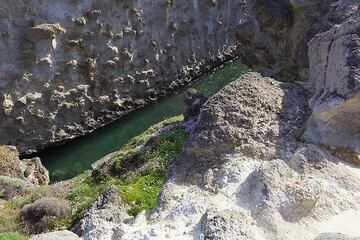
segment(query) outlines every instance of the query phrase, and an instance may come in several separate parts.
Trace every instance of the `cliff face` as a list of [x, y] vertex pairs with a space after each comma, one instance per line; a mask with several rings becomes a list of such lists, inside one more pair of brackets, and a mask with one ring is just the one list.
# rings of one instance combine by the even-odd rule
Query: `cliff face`
[[248, 2], [251, 17], [246, 21], [238, 26], [236, 36], [240, 43], [239, 51], [244, 63], [266, 76], [273, 76], [279, 80], [290, 82], [302, 80], [303, 84], [313, 95], [309, 102], [312, 113], [308, 122], [304, 136], [307, 141], [318, 144], [322, 144], [336, 150], [337, 154], [351, 162], [360, 163], [360, 37], [359, 33], [360, 25], [360, 1], [348, 0], [335, 1], [331, 0], [254, 0]]
[[204, 1], [192, 0], [180, 1], [164, 0], [150, 1], [116, 0], [97, 1], [93, 0], [27, 1], [9, 1], [1, 0], [0, 15], [0, 27], [1, 31], [0, 46], [0, 118], [2, 124], [0, 128], [1, 144], [16, 145], [21, 152], [31, 152], [52, 143], [82, 135], [139, 107], [176, 88], [207, 69], [231, 57], [235, 50], [232, 28], [246, 17], [246, 1]]

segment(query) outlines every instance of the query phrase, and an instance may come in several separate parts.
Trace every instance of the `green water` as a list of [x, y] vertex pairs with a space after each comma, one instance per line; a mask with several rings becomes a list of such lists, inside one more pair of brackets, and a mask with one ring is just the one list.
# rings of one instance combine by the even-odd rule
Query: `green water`
[[243, 73], [247, 71], [247, 67], [242, 64], [239, 60], [235, 60], [202, 77], [180, 90], [174, 95], [163, 98], [155, 103], [134, 111], [126, 116], [104, 127], [99, 129], [88, 135], [69, 141], [65, 144], [60, 146], [50, 148], [40, 153], [39, 156], [42, 160], [44, 165], [49, 171], [51, 181], [56, 181], [68, 179], [90, 168], [91, 164], [110, 153], [119, 150], [121, 146], [128, 142], [132, 138], [138, 135], [153, 125], [165, 119], [182, 113], [184, 109], [183, 98], [183, 93], [187, 88], [192, 87], [198, 90], [208, 97], [214, 94], [227, 84], [235, 80]]

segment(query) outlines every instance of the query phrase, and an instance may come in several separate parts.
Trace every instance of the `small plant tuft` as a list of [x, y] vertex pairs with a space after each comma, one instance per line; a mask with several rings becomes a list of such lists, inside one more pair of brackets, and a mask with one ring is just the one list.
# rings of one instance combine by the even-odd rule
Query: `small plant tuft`
[[23, 221], [25, 231], [29, 233], [41, 233], [49, 228], [49, 222], [54, 218], [59, 218], [64, 217], [70, 213], [70, 208], [68, 204], [65, 200], [56, 198], [45, 197], [33, 202], [35, 203], [25, 205], [21, 210], [20, 214]]

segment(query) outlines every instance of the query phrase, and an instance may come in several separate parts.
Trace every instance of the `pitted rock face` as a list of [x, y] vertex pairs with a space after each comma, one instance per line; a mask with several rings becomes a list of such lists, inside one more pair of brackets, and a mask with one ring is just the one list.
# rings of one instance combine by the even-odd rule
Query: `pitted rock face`
[[158, 96], [169, 93], [204, 71], [221, 63], [235, 55], [235, 41], [232, 28], [246, 17], [246, 1], [231, 0], [227, 1], [139, 1], [118, 1], [112, 0], [100, 1], [90, 0], [45, 2], [37, 0], [22, 1], [5, 1], [0, 8], [0, 36], [0, 99], [1, 143], [16, 145], [21, 152], [40, 149], [49, 144], [84, 134], [127, 113], [132, 110], [157, 99]]
[[[243, 75], [236, 81], [228, 85], [206, 102], [202, 109], [196, 126], [193, 132], [184, 156], [178, 162], [184, 169], [177, 172], [186, 173], [181, 176], [189, 175], [189, 179], [195, 179], [206, 171], [209, 166], [215, 167], [222, 164], [221, 160], [223, 155], [237, 152], [241, 152], [244, 156], [269, 160], [276, 158], [288, 158], [288, 153], [297, 149], [297, 138], [301, 136], [303, 125], [306, 119], [307, 97], [306, 91], [300, 87], [292, 84], [281, 83], [269, 78], [264, 78], [258, 73], [249, 73]], [[190, 164], [187, 156], [197, 159]]]

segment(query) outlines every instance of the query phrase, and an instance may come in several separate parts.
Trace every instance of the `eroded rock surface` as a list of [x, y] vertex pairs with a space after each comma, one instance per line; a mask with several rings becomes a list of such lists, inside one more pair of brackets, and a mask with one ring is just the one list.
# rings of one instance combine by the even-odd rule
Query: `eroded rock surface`
[[[360, 177], [358, 169], [346, 165], [330, 151], [317, 145], [301, 142], [301, 137], [307, 118], [307, 91], [297, 85], [277, 82], [273, 79], [263, 77], [257, 73], [248, 73], [226, 87], [207, 101], [203, 107], [184, 151], [169, 170], [168, 178], [159, 196], [155, 208], [148, 212], [140, 214], [133, 220], [124, 220], [116, 223], [116, 233], [123, 239], [246, 239], [277, 239], [300, 239], [309, 240], [329, 238], [340, 239], [356, 239], [360, 234], [356, 226], [360, 215]], [[118, 236], [112, 230], [107, 232], [112, 236]], [[84, 234], [83, 239], [95, 239]]]
[[9, 177], [14, 179], [18, 179], [24, 182], [24, 185], [30, 186], [45, 185], [49, 184], [49, 176], [48, 171], [42, 164], [39, 158], [26, 159], [20, 160], [19, 158], [19, 154], [17, 150], [14, 146], [0, 146], [0, 176], [4, 176]]
[[[213, 168], [222, 163], [219, 159], [226, 154], [241, 150], [243, 155], [253, 158], [268, 159], [283, 158], [297, 147], [297, 139], [302, 135], [302, 126], [305, 121], [307, 102], [307, 93], [302, 88], [291, 84], [281, 83], [269, 78], [264, 78], [258, 73], [249, 73], [243, 75], [236, 81], [227, 86], [211, 98], [202, 108], [199, 119], [185, 153], [184, 160], [190, 157], [197, 159], [193, 162], [181, 161], [181, 169], [175, 170], [181, 177], [189, 180], [201, 178], [209, 170], [209, 165]], [[217, 175], [221, 173], [209, 172], [210, 175]]]
[[246, 17], [246, 1], [231, 0], [227, 1], [143, 1], [124, 1], [110, 0], [104, 1], [82, 0], [78, 1], [64, 0], [54, 2], [32, 1], [2, 1], [0, 9], [0, 52], [0, 120], [2, 124], [0, 128], [1, 143], [17, 146], [22, 153], [40, 149], [47, 145], [81, 135], [93, 130], [149, 102], [156, 100], [158, 96], [169, 93], [205, 70], [225, 61], [235, 55], [235, 40], [233, 36], [233, 27]]
[[360, 6], [359, 1], [349, 0], [326, 0], [317, 1], [299, 0], [295, 1], [289, 0], [253, 0], [248, 2], [248, 6], [251, 17], [236, 28], [236, 35], [240, 45], [239, 50], [243, 61], [255, 70], [260, 72], [266, 76], [273, 76], [279, 80], [290, 82], [302, 80], [305, 86], [313, 93], [310, 103], [312, 115], [309, 121], [305, 135], [306, 140], [315, 143], [325, 145], [332, 148], [338, 156], [356, 164], [360, 164], [360, 115], [360, 101], [359, 58], [360, 44], [359, 36]]
[[32, 236], [31, 239], [32, 240], [57, 240], [61, 239], [72, 240], [80, 240], [80, 238], [75, 234], [70, 231], [66, 230], [61, 230], [63, 231], [58, 231], [54, 232], [46, 233], [41, 234]]
[[112, 186], [103, 193], [98, 199], [86, 212], [83, 218], [78, 222], [74, 228], [74, 232], [75, 232], [80, 236], [85, 239], [109, 239], [120, 238], [124, 233], [122, 229], [119, 229], [118, 224], [122, 223], [125, 220], [131, 220], [132, 218], [127, 213], [128, 207], [122, 204], [120, 196], [118, 191], [116, 187]]
[[237, 38], [240, 42], [240, 54], [244, 62], [250, 66], [255, 70], [260, 72], [266, 76], [271, 76], [284, 81], [294, 81], [301, 80], [306, 81], [309, 76], [308, 70], [309, 66], [308, 51], [308, 43], [315, 35], [326, 31], [336, 24], [340, 24], [347, 19], [354, 18], [360, 15], [359, 4], [358, 0], [254, 0], [250, 0], [248, 4], [250, 15], [249, 20], [245, 21], [237, 27]]
[[330, 146], [341, 156], [356, 164], [360, 164], [360, 33], [360, 18], [354, 19], [350, 19], [324, 33], [316, 35], [309, 43], [310, 76], [309, 83], [314, 87], [314, 95], [310, 102], [312, 109], [312, 114], [304, 137], [309, 141]]

